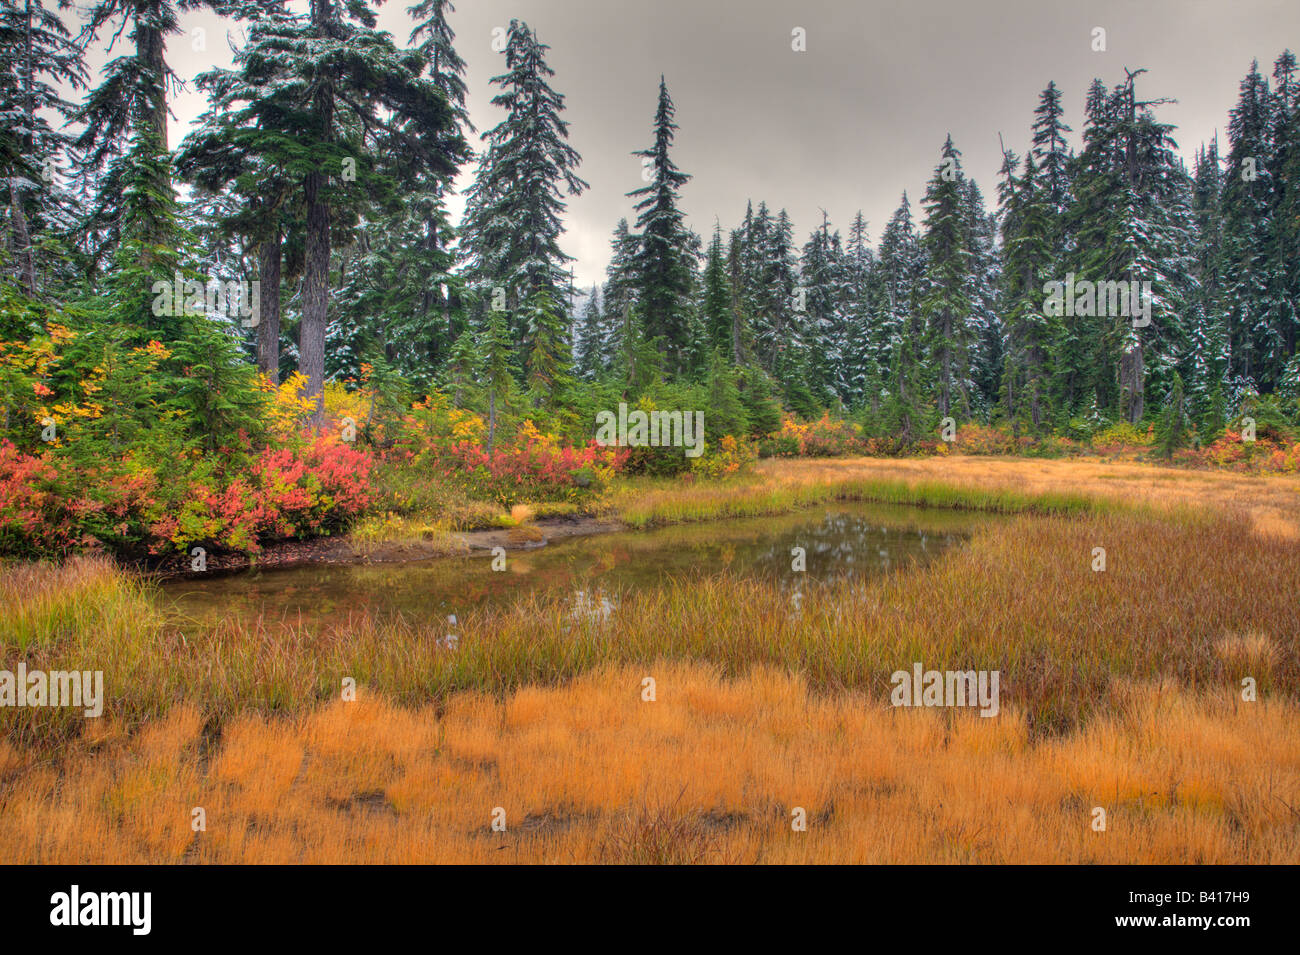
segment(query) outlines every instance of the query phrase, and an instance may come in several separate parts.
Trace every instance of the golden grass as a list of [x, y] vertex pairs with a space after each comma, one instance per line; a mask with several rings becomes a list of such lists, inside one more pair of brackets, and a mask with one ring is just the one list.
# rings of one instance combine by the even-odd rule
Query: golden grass
[[788, 487], [868, 480], [893, 480], [911, 483], [939, 481], [957, 488], [1008, 492], [1032, 496], [1065, 493], [1082, 495], [1096, 501], [1158, 508], [1168, 513], [1207, 512], [1219, 514], [1244, 514], [1258, 533], [1300, 540], [1300, 477], [1275, 475], [1257, 476], [1212, 470], [1203, 471], [1094, 460], [1037, 460], [953, 455], [944, 457], [901, 459], [874, 458], [767, 460], [758, 463], [754, 478], [758, 485]]
[[[1106, 716], [1067, 736], [1034, 740], [1024, 713], [1009, 709], [993, 720], [955, 711], [898, 710], [853, 692], [814, 693], [802, 677], [762, 666], [730, 681], [707, 666], [664, 662], [593, 671], [561, 687], [526, 687], [503, 698], [470, 692], [452, 696], [443, 709], [401, 707], [372, 696], [324, 705], [294, 720], [241, 716], [212, 741], [197, 710], [186, 704], [132, 736], [110, 723], [54, 766], [31, 765], [0, 743], [0, 838], [12, 862], [81, 863], [769, 862], [1297, 863], [1300, 854], [1300, 712], [1281, 699], [1249, 704], [1153, 684], [1119, 684], [1108, 693]], [[639, 688], [646, 674], [656, 678], [656, 701], [642, 702]], [[806, 810], [807, 832], [791, 830], [794, 807]], [[194, 806], [206, 812], [206, 832], [190, 830]], [[1106, 831], [1093, 831], [1093, 807], [1106, 809]], [[504, 809], [505, 832], [491, 830], [496, 807]]]
[[[362, 615], [319, 629], [234, 619], [211, 628], [166, 619], [141, 583], [99, 560], [0, 568], [0, 660], [41, 668], [104, 669], [108, 702], [101, 721], [54, 709], [0, 709], [0, 841], [15, 862], [124, 862], [1300, 862], [1300, 633], [1294, 612], [1300, 587], [1300, 500], [1297, 481], [1094, 462], [948, 459], [764, 462], [753, 475], [722, 487], [633, 483], [614, 505], [653, 524], [737, 513], [776, 513], [850, 494], [1033, 514], [993, 522], [928, 566], [869, 580], [803, 586], [800, 611], [777, 581], [735, 579], [716, 568], [621, 598], [609, 617], [579, 613], [566, 601], [523, 594], [515, 606], [461, 614], [457, 648], [444, 646], [442, 622], [384, 622]], [[917, 661], [932, 669], [999, 669], [1003, 712], [993, 720], [954, 710], [893, 710], [888, 675]], [[339, 702], [341, 679], [359, 683], [360, 702]], [[657, 678], [657, 701], [640, 702], [641, 678]], [[792, 807], [807, 810], [808, 832], [790, 831]], [[190, 831], [192, 807], [207, 810], [207, 832]], [[1257, 681], [1259, 702], [1241, 701], [1243, 677]], [[1107, 809], [1107, 832], [1091, 830], [1093, 806]], [[1091, 571], [1094, 546], [1107, 549], [1106, 572]], [[491, 831], [492, 810], [505, 808], [507, 832]]]
[[[817, 689], [849, 688], [887, 697], [890, 673], [918, 661], [943, 669], [997, 669], [1003, 672], [1003, 693], [1021, 707], [1037, 733], [1069, 730], [1091, 713], [1113, 679], [1174, 680], [1191, 690], [1233, 688], [1245, 675], [1255, 678], [1262, 693], [1293, 695], [1300, 682], [1300, 634], [1295, 623], [1295, 594], [1300, 592], [1300, 547], [1284, 539], [1256, 536], [1246, 522], [1223, 518], [1180, 524], [1158, 518], [1112, 514], [1065, 519], [1025, 515], [994, 523], [923, 568], [821, 585], [805, 582], [798, 613], [781, 581], [737, 578], [713, 567], [655, 589], [623, 594], [609, 617], [584, 613], [565, 597], [523, 592], [514, 605], [459, 613], [458, 646], [448, 649], [442, 621], [380, 620], [361, 612], [324, 627], [235, 618], [210, 626], [164, 620], [135, 582], [106, 566], [65, 580], [71, 603], [85, 605], [74, 587], [117, 581], [108, 625], [65, 630], [47, 621], [25, 648], [0, 620], [0, 650], [7, 661], [22, 653], [31, 668], [104, 670], [109, 709], [134, 725], [164, 715], [181, 700], [202, 700], [206, 717], [223, 719], [242, 711], [300, 713], [336, 696], [345, 676], [407, 706], [467, 690], [509, 692], [526, 685], [553, 685], [602, 666], [666, 659], [712, 664], [731, 677], [760, 664], [802, 672]], [[48, 750], [81, 731], [85, 721], [68, 708], [2, 708], [0, 729], [12, 742]], [[1245, 636], [1273, 651], [1253, 656], [1224, 649]], [[1107, 571], [1092, 572], [1092, 550], [1106, 548]], [[17, 619], [33, 618], [17, 595]]]

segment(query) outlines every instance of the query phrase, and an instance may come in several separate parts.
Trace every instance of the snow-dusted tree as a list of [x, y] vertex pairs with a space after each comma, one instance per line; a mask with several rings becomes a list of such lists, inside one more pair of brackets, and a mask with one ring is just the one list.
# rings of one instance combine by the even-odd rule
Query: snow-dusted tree
[[1076, 166], [1075, 201], [1069, 217], [1074, 234], [1071, 262], [1076, 278], [1096, 282], [1151, 283], [1149, 326], [1119, 315], [1099, 319], [1066, 317], [1067, 344], [1080, 346], [1057, 354], [1058, 371], [1077, 372], [1073, 385], [1088, 382], [1074, 397], [1075, 409], [1095, 395], [1097, 406], [1136, 424], [1144, 415], [1149, 374], [1155, 395], [1164, 395], [1171, 384], [1173, 365], [1186, 350], [1186, 329], [1181, 317], [1193, 285], [1194, 226], [1191, 214], [1191, 181], [1176, 154], [1171, 125], [1158, 122], [1152, 109], [1168, 100], [1140, 101], [1135, 90], [1135, 80], [1144, 70], [1133, 71], [1103, 100], [1095, 83], [1089, 95], [1085, 148]]
[[69, 224], [69, 204], [59, 193], [56, 169], [68, 146], [69, 137], [49, 124], [51, 116], [67, 120], [76, 110], [63, 96], [63, 88], [78, 89], [85, 85], [86, 73], [81, 48], [75, 43], [57, 10], [49, 9], [42, 0], [0, 3], [0, 168], [7, 182], [1, 201], [7, 202], [12, 251], [20, 285], [29, 297], [38, 295], [38, 274], [58, 264], [52, 257], [40, 263], [34, 236], [64, 231]]
[[390, 200], [397, 184], [418, 177], [449, 180], [466, 151], [462, 138], [454, 134], [456, 115], [442, 90], [424, 72], [426, 64], [420, 54], [396, 49], [390, 35], [376, 28], [374, 14], [368, 3], [312, 0], [308, 16], [289, 13], [256, 19], [250, 28], [248, 45], [239, 52], [239, 84], [233, 98], [256, 122], [258, 156], [281, 169], [300, 191], [304, 217], [302, 303], [299, 336], [299, 368], [308, 380], [307, 396], [318, 402], [313, 424], [322, 419], [332, 233], [354, 227], [363, 202]]
[[796, 302], [808, 349], [805, 363], [808, 387], [818, 402], [825, 406], [846, 401], [848, 389], [845, 364], [846, 335], [845, 302], [847, 294], [844, 258], [840, 234], [830, 230], [829, 218], [823, 209], [823, 222], [810, 236], [803, 248]]
[[638, 214], [635, 226], [640, 232], [635, 264], [636, 284], [646, 334], [651, 341], [659, 341], [669, 370], [679, 373], [685, 370], [687, 352], [692, 338], [690, 324], [692, 312], [691, 294], [694, 266], [691, 235], [684, 222], [684, 215], [679, 206], [681, 186], [691, 179], [672, 162], [670, 149], [677, 126], [673, 121], [675, 108], [662, 75], [654, 121], [654, 144], [632, 154], [642, 157], [650, 177], [649, 184], [627, 194], [638, 200], [635, 206]]
[[[1041, 187], [1051, 215], [1058, 224], [1069, 206], [1071, 197], [1070, 166], [1071, 157], [1066, 136], [1072, 130], [1063, 120], [1062, 92], [1052, 81], [1041, 93], [1032, 129], [1032, 154], [1035, 165], [1040, 172]], [[1061, 241], [1058, 228], [1058, 233], [1053, 234], [1053, 241]]]
[[844, 399], [851, 406], [858, 407], [867, 404], [874, 412], [878, 410], [883, 375], [889, 364], [889, 342], [876, 340], [872, 326], [872, 287], [874, 283], [874, 254], [869, 242], [867, 223], [859, 209], [850, 225], [844, 258], [844, 334], [843, 377]]
[[1254, 61], [1240, 85], [1239, 99], [1230, 112], [1228, 130], [1229, 148], [1222, 195], [1223, 223], [1223, 279], [1232, 376], [1255, 388], [1271, 384], [1285, 360], [1281, 344], [1266, 321], [1270, 295], [1269, 252], [1276, 173], [1273, 151], [1273, 100], [1267, 80]]
[[627, 219], [621, 218], [615, 228], [611, 243], [611, 257], [606, 270], [606, 282], [603, 288], [603, 308], [606, 319], [606, 331], [602, 346], [602, 353], [612, 358], [624, 350], [623, 333], [629, 325], [631, 313], [637, 304], [636, 274], [634, 269], [639, 241], [638, 237], [630, 231]]
[[[882, 357], [881, 375], [895, 364], [893, 351], [904, 334], [906, 324], [919, 322], [917, 306], [925, 259], [915, 228], [908, 198], [904, 191], [898, 209], [893, 213], [882, 234], [877, 264], [872, 283], [873, 296], [872, 350]], [[914, 344], [921, 342], [922, 336], [918, 328], [911, 331]], [[889, 363], [883, 363], [886, 355]]]
[[525, 21], [511, 20], [505, 50], [506, 71], [490, 81], [501, 89], [491, 102], [507, 111], [504, 119], [484, 136], [487, 145], [468, 195], [462, 228], [467, 276], [484, 301], [492, 299], [497, 288], [504, 292], [507, 310], [512, 313], [511, 331], [516, 342], [523, 342], [526, 331], [522, 307], [537, 290], [545, 290], [552, 302], [564, 305], [571, 297], [568, 263], [573, 259], [560, 248], [566, 196], [577, 196], [588, 186], [575, 172], [582, 159], [568, 142], [568, 123], [561, 119], [565, 97], [550, 87], [548, 80], [555, 74], [544, 58], [549, 46], [540, 42]]
[[1002, 246], [1002, 284], [1007, 336], [1002, 397], [1007, 416], [1014, 422], [1025, 421], [1036, 431], [1047, 423], [1047, 390], [1051, 377], [1049, 363], [1060, 320], [1045, 315], [1043, 284], [1054, 279], [1051, 273], [1053, 262], [1053, 206], [1044, 175], [1038, 168], [1033, 151], [1025, 155], [1023, 173], [1016, 177], [1016, 158], [1009, 150], [1004, 157], [1000, 187]]
[[599, 286], [593, 285], [583, 307], [574, 338], [575, 370], [579, 378], [586, 381], [596, 380], [604, 373], [608, 366], [607, 356], [604, 350], [606, 342], [605, 320], [601, 308]]
[[1000, 391], [1004, 349], [1004, 329], [1001, 314], [1000, 287], [1000, 263], [997, 253], [996, 218], [986, 213], [982, 193], [975, 181], [968, 178], [963, 180], [963, 195], [967, 227], [969, 232], [973, 283], [969, 321], [973, 340], [971, 356], [971, 400], [975, 411], [986, 417], [997, 402]]
[[1193, 272], [1197, 283], [1197, 295], [1188, 303], [1187, 320], [1189, 341], [1187, 398], [1193, 419], [1203, 440], [1215, 436], [1225, 423], [1221, 414], [1216, 416], [1216, 408], [1222, 407], [1229, 362], [1222, 284], [1222, 179], [1217, 138], [1210, 145], [1197, 150], [1193, 176], [1193, 213], [1196, 231], [1196, 259]]
[[958, 152], [949, 135], [942, 149], [942, 158], [929, 183], [923, 205], [926, 210], [926, 223], [921, 242], [928, 258], [919, 310], [927, 328], [929, 354], [937, 383], [937, 405], [940, 416], [969, 417], [971, 410], [970, 381], [973, 348], [977, 330], [969, 319], [975, 304], [976, 257], [972, 245], [973, 238], [968, 213], [968, 198]]

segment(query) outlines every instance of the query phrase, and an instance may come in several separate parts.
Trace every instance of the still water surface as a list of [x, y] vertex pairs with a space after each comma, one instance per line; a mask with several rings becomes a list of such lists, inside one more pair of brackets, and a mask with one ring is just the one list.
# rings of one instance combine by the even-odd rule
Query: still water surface
[[[164, 601], [179, 614], [208, 621], [231, 617], [300, 623], [342, 622], [356, 613], [397, 614], [416, 620], [445, 617], [487, 604], [507, 603], [528, 592], [570, 594], [576, 604], [599, 608], [613, 606], [622, 592], [661, 585], [669, 577], [687, 578], [725, 573], [773, 578], [797, 590], [802, 582], [848, 577], [867, 578], [887, 571], [923, 565], [966, 540], [974, 530], [993, 518], [973, 513], [882, 505], [838, 504], [785, 515], [678, 525], [647, 531], [628, 531], [567, 538], [533, 550], [508, 551], [505, 571], [493, 571], [490, 551], [405, 563], [305, 566], [267, 570], [257, 569], [203, 579], [176, 579], [163, 584]], [[806, 572], [792, 573], [792, 548], [802, 547], [806, 554]]]

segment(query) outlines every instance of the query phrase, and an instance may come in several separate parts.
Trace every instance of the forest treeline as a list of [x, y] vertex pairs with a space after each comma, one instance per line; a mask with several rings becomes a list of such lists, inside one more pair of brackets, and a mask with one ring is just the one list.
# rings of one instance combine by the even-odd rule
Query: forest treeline
[[[1062, 89], [1048, 82], [1017, 152], [1007, 145], [991, 206], [948, 136], [922, 196], [902, 199], [875, 242], [860, 212], [841, 233], [825, 215], [802, 241], [788, 215], [760, 198], [705, 240], [688, 226], [680, 192], [691, 177], [674, 163], [675, 107], [663, 76], [645, 142], [628, 144], [645, 172], [613, 234], [606, 282], [577, 295], [563, 241], [566, 201], [587, 189], [544, 42], [519, 19], [499, 37], [503, 71], [491, 81], [498, 124], [476, 139], [447, 0], [424, 0], [408, 9], [414, 26], [404, 44], [378, 28], [372, 2], [312, 0], [309, 7], [217, 0], [96, 0], [81, 19], [45, 0], [0, 2], [0, 156], [7, 178], [0, 338], [15, 342], [44, 336], [61, 360], [42, 385], [52, 421], [93, 368], [122, 414], [162, 394], [183, 428], [214, 450], [252, 424], [259, 373], [273, 384], [299, 372], [319, 426], [326, 381], [361, 381], [395, 406], [435, 390], [487, 417], [489, 452], [499, 416], [530, 414], [583, 441], [595, 430], [594, 412], [637, 398], [705, 409], [710, 435], [773, 432], [783, 413], [852, 415], [867, 432], [919, 440], [947, 416], [1039, 435], [1164, 418], [1180, 441], [1211, 439], [1244, 406], [1295, 421], [1300, 373], [1300, 78], [1289, 50], [1266, 73], [1252, 63], [1227, 121], [1226, 142], [1201, 145], [1189, 171], [1156, 99], [1144, 99], [1142, 68], [1086, 89], [1076, 147]], [[206, 6], [235, 25], [233, 62], [194, 80], [209, 102], [180, 143], [168, 143], [168, 101], [179, 81], [167, 59], [199, 39], [181, 32], [179, 12]], [[33, 446], [45, 421], [13, 394], [6, 396], [5, 438]], [[1077, 310], [1053, 308], [1052, 284], [1111, 289]], [[446, 210], [454, 179], [467, 165], [474, 171], [460, 224]], [[1113, 310], [1119, 285], [1141, 290], [1142, 322]], [[148, 389], [122, 371], [156, 341]], [[94, 43], [111, 49], [107, 66], [92, 78], [84, 54]], [[114, 438], [145, 421], [106, 423]]]

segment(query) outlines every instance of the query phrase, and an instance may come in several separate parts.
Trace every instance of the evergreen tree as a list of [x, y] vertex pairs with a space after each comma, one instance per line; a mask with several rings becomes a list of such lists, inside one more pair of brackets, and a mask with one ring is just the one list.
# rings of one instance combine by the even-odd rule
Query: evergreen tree
[[1025, 156], [1023, 174], [1016, 179], [1014, 155], [1007, 151], [1002, 169], [1003, 179], [1001, 186], [1003, 268], [1002, 272], [1007, 331], [1007, 347], [1002, 397], [1008, 416], [1015, 422], [1026, 420], [1036, 432], [1045, 425], [1048, 412], [1046, 386], [1051, 376], [1048, 364], [1058, 322], [1044, 314], [1043, 285], [1049, 278], [1054, 259], [1051, 194], [1031, 152]]
[[1217, 140], [1197, 151], [1194, 168], [1192, 209], [1196, 233], [1196, 258], [1193, 270], [1198, 292], [1189, 305], [1187, 317], [1189, 334], [1190, 363], [1187, 392], [1191, 415], [1200, 431], [1217, 434], [1225, 423], [1222, 414], [1214, 421], [1216, 405], [1222, 403], [1229, 362], [1222, 284], [1222, 177]]
[[923, 202], [927, 215], [922, 244], [928, 256], [920, 312], [927, 327], [929, 360], [933, 363], [938, 387], [937, 405], [940, 416], [968, 417], [970, 413], [971, 354], [976, 332], [969, 319], [973, 308], [976, 264], [959, 153], [948, 136], [943, 147], [941, 163], [935, 170]]
[[572, 355], [567, 323], [563, 310], [552, 296], [549, 288], [543, 285], [534, 290], [525, 304], [522, 315], [525, 325], [526, 368], [528, 387], [535, 407], [554, 407], [561, 402], [571, 383]]
[[869, 243], [866, 221], [859, 209], [850, 225], [844, 260], [843, 306], [844, 310], [842, 382], [844, 400], [849, 406], [860, 407], [864, 402], [874, 403], [873, 410], [877, 412], [883, 372], [889, 365], [889, 341], [879, 342], [873, 337], [872, 320], [872, 287], [874, 283], [874, 255]]
[[[896, 389], [900, 380], [891, 370], [897, 370], [895, 352], [905, 334], [911, 336], [914, 350], [920, 338], [919, 329], [906, 326], [919, 321], [918, 308], [919, 292], [925, 268], [925, 254], [915, 230], [908, 198], [904, 191], [899, 207], [890, 218], [882, 235], [872, 291], [873, 311], [871, 352], [879, 356], [881, 363], [879, 371], [889, 389]], [[912, 360], [920, 358], [913, 350]]]
[[1225, 315], [1230, 347], [1230, 374], [1239, 381], [1238, 390], [1252, 390], [1271, 385], [1286, 358], [1282, 355], [1283, 343], [1278, 341], [1265, 319], [1269, 311], [1269, 253], [1275, 170], [1273, 151], [1274, 102], [1265, 77], [1259, 72], [1257, 62], [1252, 62], [1250, 71], [1240, 85], [1239, 102], [1231, 109], [1228, 129], [1229, 149], [1222, 193], [1223, 225], [1222, 254]]
[[490, 459], [494, 453], [499, 408], [504, 406], [514, 384], [511, 368], [513, 349], [506, 313], [503, 309], [491, 309], [486, 320], [481, 350], [482, 366], [488, 397], [488, 427], [486, 451]]
[[575, 336], [576, 370], [579, 377], [586, 381], [592, 381], [602, 376], [607, 367], [605, 354], [606, 332], [600, 306], [599, 287], [593, 285], [582, 312], [582, 317]]
[[86, 77], [82, 48], [73, 40], [58, 11], [47, 8], [43, 0], [0, 3], [0, 169], [8, 183], [2, 198], [9, 205], [10, 243], [21, 288], [32, 298], [39, 292], [38, 275], [57, 265], [53, 256], [42, 257], [38, 247], [50, 244], [46, 239], [70, 226], [69, 205], [57, 190], [56, 167], [68, 148], [69, 137], [49, 124], [50, 116], [68, 121], [76, 108], [62, 96], [62, 86], [76, 90], [85, 85]]
[[707, 251], [705, 267], [703, 273], [703, 297], [701, 305], [706, 337], [710, 348], [725, 356], [733, 363], [737, 361], [733, 340], [733, 294], [728, 273], [727, 258], [723, 248], [720, 225], [715, 223], [714, 233]]
[[707, 404], [704, 419], [707, 440], [715, 443], [725, 436], [730, 435], [740, 438], [748, 433], [749, 423], [739, 387], [737, 370], [719, 347], [710, 356], [706, 386]]
[[636, 274], [634, 270], [639, 244], [639, 238], [630, 231], [627, 220], [622, 217], [616, 226], [611, 243], [611, 258], [606, 270], [606, 281], [603, 298], [607, 332], [602, 345], [602, 353], [608, 356], [622, 354], [625, 348], [624, 333], [629, 325], [631, 311], [637, 306]]
[[469, 192], [462, 230], [465, 238], [467, 276], [482, 298], [491, 300], [494, 288], [504, 290], [507, 308], [513, 310], [512, 335], [521, 342], [527, 331], [522, 307], [541, 289], [552, 303], [568, 303], [570, 294], [567, 264], [573, 260], [559, 246], [566, 195], [577, 196], [589, 186], [575, 172], [582, 159], [568, 142], [568, 123], [561, 119], [565, 97], [551, 88], [548, 81], [555, 74], [544, 58], [549, 46], [540, 42], [525, 22], [512, 19], [507, 34], [506, 71], [490, 81], [502, 89], [491, 101], [508, 115], [485, 136], [487, 147]]
[[669, 152], [677, 127], [673, 120], [675, 109], [662, 75], [654, 124], [654, 143], [650, 148], [633, 153], [648, 161], [651, 178], [648, 185], [627, 194], [638, 201], [636, 227], [640, 232], [635, 268], [638, 297], [641, 304], [646, 335], [652, 340], [660, 340], [668, 366], [675, 372], [683, 371], [683, 356], [690, 341], [691, 289], [694, 264], [691, 249], [691, 238], [679, 206], [679, 190], [691, 177], [681, 172], [672, 161]]
[[241, 52], [239, 82], [231, 96], [260, 121], [258, 140], [247, 145], [265, 161], [281, 167], [300, 191], [304, 223], [298, 367], [308, 379], [307, 396], [316, 402], [313, 426], [322, 421], [332, 233], [355, 228], [363, 199], [390, 203], [398, 184], [419, 177], [448, 180], [467, 151], [462, 139], [453, 132], [456, 116], [443, 91], [423, 73], [426, 64], [419, 55], [397, 50], [388, 34], [377, 29], [373, 12], [367, 3], [312, 0], [309, 16], [280, 13], [255, 20], [249, 32], [249, 42]]

